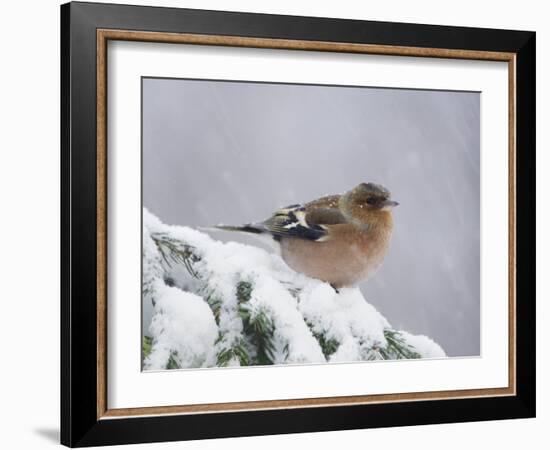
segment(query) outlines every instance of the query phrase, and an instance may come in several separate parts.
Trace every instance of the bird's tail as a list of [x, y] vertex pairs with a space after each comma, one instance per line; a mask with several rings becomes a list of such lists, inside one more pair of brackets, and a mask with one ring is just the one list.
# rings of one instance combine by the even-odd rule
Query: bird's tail
[[206, 230], [218, 230], [229, 231], [249, 233], [256, 234], [261, 234], [265, 232], [261, 227], [253, 224], [246, 224], [241, 226], [223, 225], [219, 225], [208, 227], [201, 227], [201, 229]]

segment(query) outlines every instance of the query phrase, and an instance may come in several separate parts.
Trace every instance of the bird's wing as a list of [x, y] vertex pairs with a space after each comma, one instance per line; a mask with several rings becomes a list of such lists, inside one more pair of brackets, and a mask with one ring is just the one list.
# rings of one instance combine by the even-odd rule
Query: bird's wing
[[327, 225], [347, 223], [346, 219], [340, 211], [338, 207], [337, 196], [330, 196], [302, 205], [292, 205], [281, 209], [275, 212], [274, 215], [262, 223], [263, 228], [270, 233], [277, 239], [284, 237], [305, 239], [307, 240], [321, 242], [328, 238], [328, 230]]

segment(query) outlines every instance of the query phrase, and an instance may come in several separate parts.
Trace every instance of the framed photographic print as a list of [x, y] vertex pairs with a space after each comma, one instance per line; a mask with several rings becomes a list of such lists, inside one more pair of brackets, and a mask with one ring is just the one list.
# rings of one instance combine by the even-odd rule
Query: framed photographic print
[[69, 447], [530, 417], [535, 416], [535, 33], [531, 32], [71, 2], [61, 7], [62, 220], [61, 441]]

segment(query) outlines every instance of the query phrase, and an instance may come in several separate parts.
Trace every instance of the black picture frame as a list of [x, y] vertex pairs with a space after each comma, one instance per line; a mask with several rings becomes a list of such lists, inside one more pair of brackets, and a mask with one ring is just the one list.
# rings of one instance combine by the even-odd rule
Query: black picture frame
[[[535, 78], [535, 32], [532, 32], [258, 14], [73, 2], [61, 6], [61, 444], [73, 447], [321, 431], [535, 417]], [[330, 406], [221, 413], [165, 415], [109, 419], [98, 417], [98, 406], [97, 259], [97, 84], [96, 77], [97, 29], [132, 30], [297, 40], [514, 53], [516, 57], [516, 231], [516, 395], [490, 397]]]

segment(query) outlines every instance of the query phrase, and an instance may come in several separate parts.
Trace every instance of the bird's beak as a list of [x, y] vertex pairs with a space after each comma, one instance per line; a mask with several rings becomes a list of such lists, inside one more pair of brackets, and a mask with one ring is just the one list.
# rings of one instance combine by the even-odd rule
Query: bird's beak
[[388, 211], [399, 205], [399, 203], [395, 201], [391, 200], [385, 200], [385, 201], [381, 203], [381, 210], [386, 211]]

